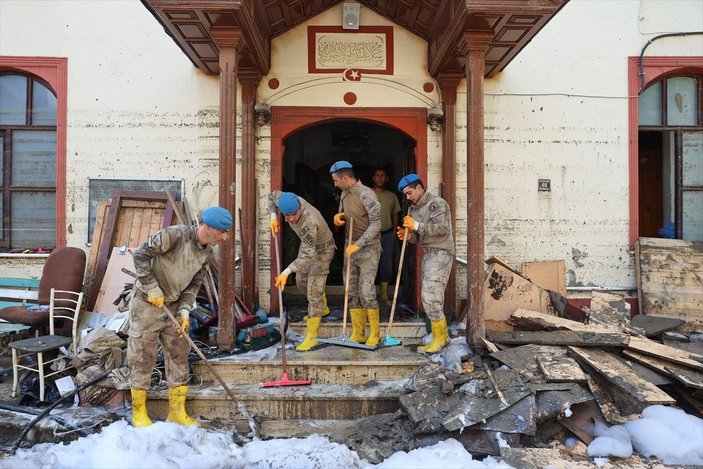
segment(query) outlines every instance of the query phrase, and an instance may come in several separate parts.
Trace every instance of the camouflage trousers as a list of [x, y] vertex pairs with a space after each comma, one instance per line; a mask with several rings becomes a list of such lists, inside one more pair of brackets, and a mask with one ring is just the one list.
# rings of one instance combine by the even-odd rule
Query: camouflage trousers
[[422, 264], [422, 275], [421, 298], [425, 312], [431, 321], [438, 321], [445, 318], [443, 309], [444, 305], [444, 296], [454, 259], [452, 254], [445, 250], [433, 250], [424, 252]]
[[350, 259], [345, 257], [344, 275], [346, 276], [346, 263], [351, 261], [349, 277], [349, 309], [355, 308], [378, 309], [379, 307], [376, 294], [375, 281], [381, 250], [380, 242], [376, 242], [365, 246], [355, 254]]
[[[177, 387], [189, 383], [189, 369], [188, 356], [190, 348], [186, 338], [179, 335], [175, 325], [171, 322], [164, 310], [156, 307], [141, 298], [139, 294], [134, 294], [130, 302], [130, 322], [127, 352], [127, 360], [131, 373], [131, 388], [146, 390], [150, 388], [152, 371], [156, 362], [159, 341], [162, 345], [165, 364], [166, 381], [169, 388]], [[176, 314], [177, 303], [168, 306], [172, 314]]]
[[330, 263], [334, 255], [336, 249], [333, 242], [330, 246], [317, 252], [317, 258], [310, 263], [308, 267], [296, 272], [296, 283], [300, 290], [306, 292], [308, 303], [308, 317], [321, 317], [324, 305], [323, 298]]

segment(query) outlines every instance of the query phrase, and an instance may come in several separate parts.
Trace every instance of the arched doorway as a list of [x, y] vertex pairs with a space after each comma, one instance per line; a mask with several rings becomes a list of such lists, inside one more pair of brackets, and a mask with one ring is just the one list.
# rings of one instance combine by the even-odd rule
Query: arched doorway
[[[389, 176], [388, 190], [394, 190], [398, 180], [407, 172], [413, 171], [425, 178], [427, 169], [426, 112], [425, 108], [394, 109], [294, 108], [274, 107], [272, 111], [271, 154], [271, 187], [297, 193], [317, 207], [333, 229], [332, 218], [338, 207], [339, 194], [335, 190], [329, 175], [329, 166], [335, 161], [342, 159], [349, 160], [354, 166], [357, 177], [370, 187], [373, 169], [379, 167], [387, 169]], [[298, 238], [284, 227], [282, 258], [284, 266], [297, 256]], [[329, 286], [342, 285], [342, 264], [341, 249], [332, 264], [328, 281]], [[416, 262], [407, 257], [406, 262], [410, 273], [404, 276], [408, 282], [415, 283], [419, 274]], [[419, 304], [419, 293], [414, 291], [406, 301], [414, 306]], [[271, 288], [271, 306], [274, 311], [278, 305], [276, 292]], [[344, 243], [344, 235], [341, 231], [335, 234], [338, 247]], [[271, 278], [275, 277], [275, 269], [271, 269]]]

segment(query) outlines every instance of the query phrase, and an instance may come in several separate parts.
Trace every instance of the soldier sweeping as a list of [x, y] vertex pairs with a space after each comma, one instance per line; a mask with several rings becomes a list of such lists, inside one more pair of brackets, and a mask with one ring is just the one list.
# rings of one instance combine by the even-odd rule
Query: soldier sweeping
[[[349, 218], [353, 218], [353, 234], [348, 229], [346, 235], [352, 242], [345, 250], [346, 262], [350, 262], [349, 296], [350, 313], [352, 324], [352, 334], [348, 339], [374, 347], [380, 342], [380, 328], [379, 307], [374, 284], [381, 251], [380, 238], [380, 204], [373, 190], [365, 186], [355, 178], [352, 166], [348, 161], [338, 161], [331, 166], [330, 171], [335, 186], [342, 190], [339, 211], [334, 217], [335, 226], [344, 226]], [[365, 335], [367, 318], [370, 325], [370, 332], [368, 340]]]
[[[152, 424], [146, 409], [146, 394], [150, 386], [152, 370], [156, 361], [158, 344], [162, 343], [169, 397], [169, 411], [167, 420], [183, 425], [200, 425], [197, 421], [189, 417], [185, 410], [185, 402], [188, 390], [189, 373], [188, 356], [190, 347], [185, 335], [189, 329], [189, 316], [199, 290], [206, 266], [213, 257], [213, 246], [227, 239], [232, 225], [232, 217], [229, 211], [220, 207], [211, 207], [203, 211], [200, 224], [196, 227], [181, 225], [167, 227], [150, 236], [134, 253], [134, 262], [137, 275], [133, 296], [130, 302], [130, 322], [127, 357], [131, 373], [131, 390], [133, 406], [132, 424], [135, 428]], [[177, 318], [180, 325], [178, 329], [169, 321], [165, 307]]]
[[[454, 244], [452, 234], [450, 208], [445, 200], [426, 191], [423, 183], [417, 174], [408, 174], [401, 179], [397, 188], [413, 204], [412, 216], [408, 215], [403, 218], [403, 227], [408, 229], [408, 242], [422, 244], [423, 250], [421, 298], [425, 312], [430, 320], [432, 328], [432, 341], [427, 345], [418, 347], [419, 350], [429, 353], [437, 353], [445, 346], [449, 339], [445, 315], [443, 309], [445, 291], [454, 260]], [[406, 231], [402, 228], [398, 228], [397, 237], [402, 240]]]
[[276, 207], [282, 213], [292, 229], [298, 236], [301, 242], [297, 258], [278, 275], [275, 280], [275, 286], [283, 291], [290, 273], [296, 273], [296, 282], [299, 288], [307, 293], [308, 307], [308, 314], [306, 336], [304, 341], [296, 347], [296, 351], [307, 351], [319, 344], [315, 340], [318, 336], [322, 316], [326, 306], [324, 291], [330, 263], [334, 255], [336, 248], [332, 234], [324, 219], [318, 210], [303, 199], [290, 192], [273, 191], [269, 196], [269, 209], [271, 213], [270, 227], [273, 235], [279, 232], [280, 226], [276, 214]]

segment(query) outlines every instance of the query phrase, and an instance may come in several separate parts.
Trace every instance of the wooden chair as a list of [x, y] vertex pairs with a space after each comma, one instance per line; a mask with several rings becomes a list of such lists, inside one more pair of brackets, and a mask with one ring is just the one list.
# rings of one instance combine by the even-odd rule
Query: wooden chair
[[[57, 351], [62, 347], [71, 346], [72, 353], [76, 353], [78, 338], [77, 334], [78, 318], [83, 299], [83, 293], [64, 290], [57, 290], [52, 287], [50, 296], [49, 311], [49, 324], [50, 334], [46, 335], [12, 342], [8, 344], [12, 351], [13, 377], [13, 386], [12, 397], [16, 397], [19, 386], [19, 369], [27, 370], [38, 374], [40, 387], [39, 396], [40, 401], [44, 401], [45, 378], [70, 369], [71, 365], [62, 369], [45, 373], [45, 367], [63, 358]], [[71, 336], [55, 335], [58, 321], [72, 321]], [[22, 358], [30, 355], [36, 355], [36, 364], [25, 365], [20, 363]], [[57, 357], [46, 360], [44, 355], [53, 352], [57, 353]]]

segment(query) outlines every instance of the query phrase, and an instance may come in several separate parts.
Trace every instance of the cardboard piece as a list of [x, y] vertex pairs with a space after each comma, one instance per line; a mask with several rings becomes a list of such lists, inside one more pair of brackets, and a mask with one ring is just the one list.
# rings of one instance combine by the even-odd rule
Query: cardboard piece
[[484, 320], [504, 321], [510, 318], [511, 314], [519, 308], [535, 311], [546, 314], [555, 315], [548, 291], [541, 288], [512, 270], [499, 263], [492, 263], [484, 281]]
[[134, 283], [135, 279], [121, 270], [123, 268], [133, 272], [135, 271], [132, 254], [125, 249], [118, 247], [114, 247], [108, 262], [107, 268], [100, 287], [94, 310], [108, 316], [119, 312], [118, 306], [112, 303], [119, 297], [127, 283]]
[[544, 289], [557, 292], [564, 296], [567, 295], [565, 277], [565, 260], [556, 260], [554, 261], [545, 261], [525, 262], [522, 266], [522, 272], [524, 276], [535, 284]]

